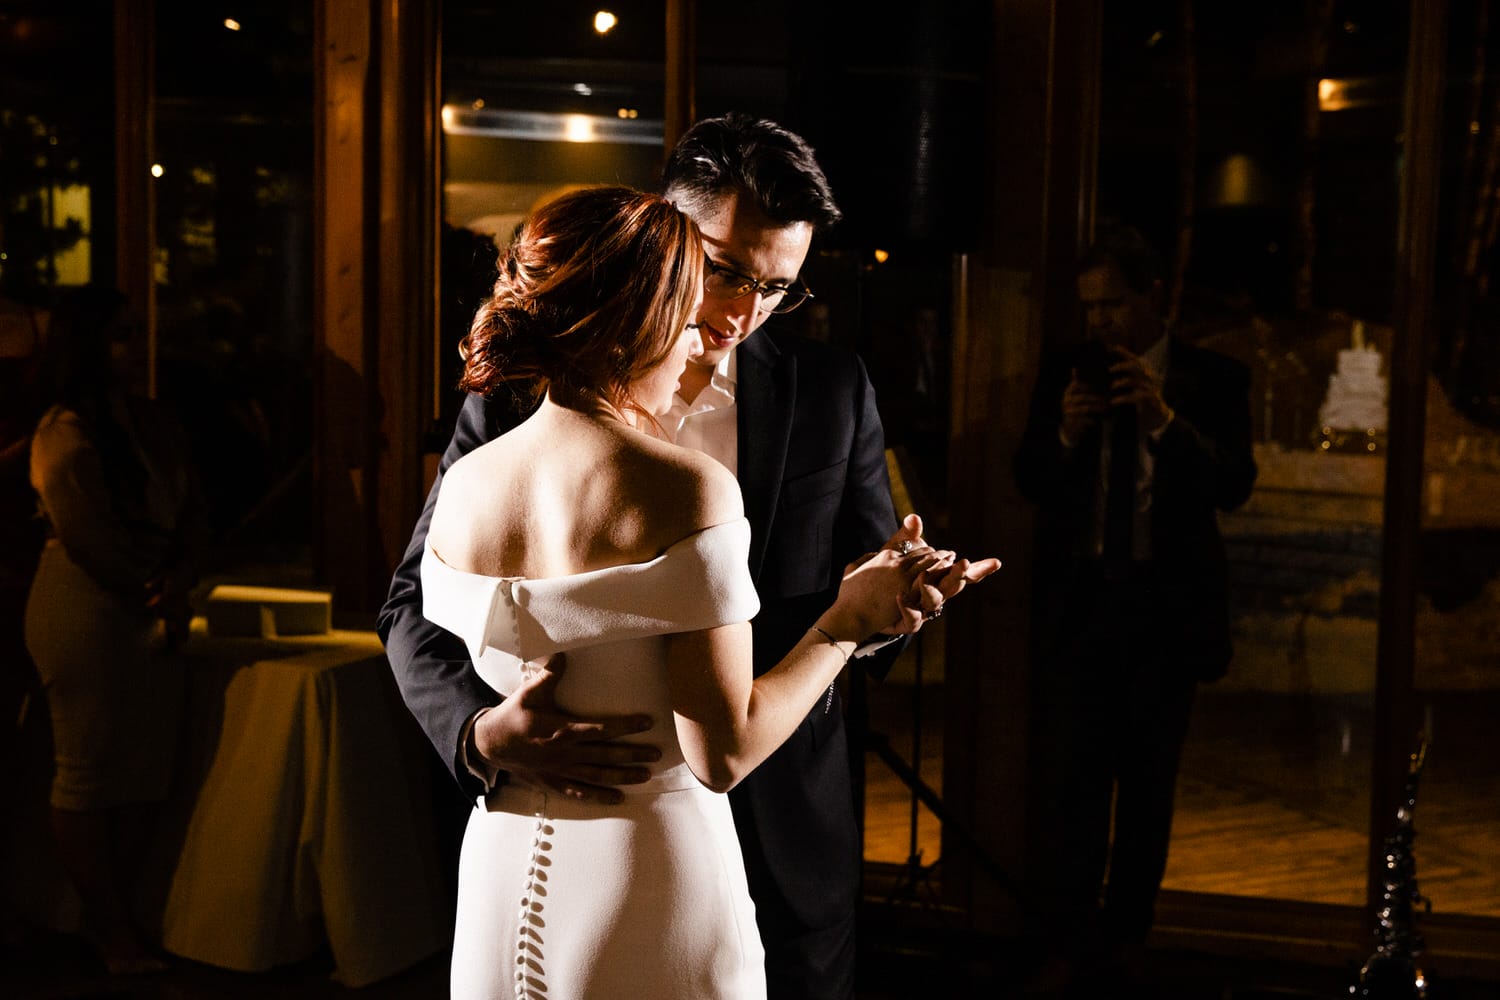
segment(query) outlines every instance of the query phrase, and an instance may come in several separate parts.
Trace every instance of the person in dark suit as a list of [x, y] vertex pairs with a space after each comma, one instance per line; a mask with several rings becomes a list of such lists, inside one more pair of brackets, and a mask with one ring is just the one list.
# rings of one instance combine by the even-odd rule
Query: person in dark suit
[[[687, 367], [676, 404], [661, 423], [675, 441], [714, 456], [738, 476], [751, 529], [750, 568], [762, 606], [752, 625], [757, 676], [784, 656], [829, 605], [846, 565], [875, 548], [922, 544], [919, 517], [897, 524], [885, 462], [884, 436], [865, 366], [850, 352], [760, 327], [810, 297], [799, 276], [815, 231], [838, 222], [840, 212], [811, 148], [798, 136], [769, 121], [733, 114], [696, 123], [670, 153], [663, 174], [665, 196], [699, 224], [707, 257], [704, 301], [698, 318], [704, 353]], [[378, 626], [404, 699], [471, 800], [488, 784], [520, 772], [565, 794], [608, 801], [620, 795], [617, 786], [646, 780], [652, 749], [616, 740], [649, 727], [650, 719], [624, 718], [580, 720], [561, 715], [550, 701], [552, 684], [503, 702], [476, 675], [461, 641], [423, 620], [418, 568], [442, 473], [454, 460], [515, 423], [506, 400], [468, 398], [403, 562], [396, 572]], [[832, 687], [789, 740], [729, 794], [766, 954], [769, 995], [774, 998], [849, 998], [854, 982], [854, 919], [861, 858], [843, 713], [836, 687]], [[900, 649], [900, 637], [878, 636], [855, 652], [856, 662], [881, 676]], [[942, 586], [945, 598], [956, 592], [969, 565], [961, 559], [959, 573]], [[970, 580], [994, 570], [987, 559]]]
[[1036, 505], [1034, 695], [1038, 793], [1030, 796], [1034, 808], [1032, 890], [1044, 957], [1032, 981], [1038, 994], [1060, 989], [1081, 971], [1129, 973], [1144, 947], [1167, 858], [1177, 771], [1197, 684], [1222, 677], [1231, 661], [1228, 565], [1216, 515], [1245, 503], [1255, 482], [1247, 369], [1237, 361], [1186, 343], [1165, 329], [1162, 312], [1164, 268], [1139, 233], [1125, 227], [1103, 227], [1076, 270], [1086, 329], [1083, 343], [1043, 360], [1014, 467], [1019, 490]]

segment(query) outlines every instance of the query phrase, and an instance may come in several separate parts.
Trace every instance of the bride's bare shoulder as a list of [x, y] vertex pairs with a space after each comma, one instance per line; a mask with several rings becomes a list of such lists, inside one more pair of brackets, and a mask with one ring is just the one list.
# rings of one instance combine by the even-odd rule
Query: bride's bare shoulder
[[475, 510], [500, 511], [515, 509], [515, 492], [520, 483], [501, 468], [504, 457], [495, 440], [459, 457], [442, 475], [428, 531], [428, 541], [438, 553], [457, 567], [474, 560], [459, 557], [459, 553], [471, 551], [500, 529], [499, 518], [474, 518]]
[[499, 439], [484, 444], [458, 458], [443, 472], [438, 497], [439, 506], [443, 503], [444, 498], [477, 490], [492, 490], [499, 480], [493, 475], [497, 467], [506, 463], [505, 447]]
[[740, 488], [733, 474], [714, 458], [697, 451], [653, 440], [644, 450], [646, 459], [638, 473], [630, 477], [660, 510], [671, 512], [677, 520], [688, 532], [738, 518], [744, 514]]

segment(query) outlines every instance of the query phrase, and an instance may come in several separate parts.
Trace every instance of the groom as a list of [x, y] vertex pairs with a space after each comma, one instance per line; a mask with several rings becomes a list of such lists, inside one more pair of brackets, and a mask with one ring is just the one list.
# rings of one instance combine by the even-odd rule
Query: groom
[[[920, 521], [897, 525], [885, 462], [883, 431], [864, 364], [850, 352], [768, 330], [752, 337], [766, 321], [799, 305], [810, 294], [799, 276], [813, 236], [841, 218], [824, 174], [805, 140], [774, 123], [733, 114], [701, 121], [686, 133], [666, 160], [664, 194], [701, 227], [707, 261], [704, 301], [698, 318], [705, 352], [687, 368], [674, 409], [662, 423], [680, 444], [709, 453], [738, 475], [751, 528], [750, 567], [762, 606], [753, 623], [755, 673], [777, 664], [832, 601], [845, 565], [866, 552], [920, 537]], [[404, 699], [470, 799], [518, 772], [568, 795], [617, 801], [619, 785], [646, 781], [656, 749], [613, 741], [651, 725], [641, 718], [575, 719], [560, 714], [550, 700], [555, 682], [521, 697], [502, 699], [479, 679], [460, 640], [423, 619], [419, 565], [443, 469], [516, 422], [506, 402], [469, 397], [377, 624]], [[848, 998], [854, 987], [854, 924], [861, 860], [843, 712], [833, 687], [787, 742], [729, 794], [763, 938], [770, 998]], [[896, 640], [855, 661], [882, 677], [903, 644]]]

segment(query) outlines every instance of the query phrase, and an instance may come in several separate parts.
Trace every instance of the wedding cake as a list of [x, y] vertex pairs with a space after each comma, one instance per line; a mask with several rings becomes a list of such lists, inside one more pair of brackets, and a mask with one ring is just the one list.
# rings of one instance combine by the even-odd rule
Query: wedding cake
[[1387, 403], [1388, 381], [1381, 373], [1381, 354], [1364, 340], [1364, 323], [1355, 320], [1352, 333], [1352, 346], [1338, 351], [1336, 371], [1330, 375], [1327, 393], [1319, 411], [1319, 420], [1325, 435], [1336, 431], [1385, 432], [1387, 425]]

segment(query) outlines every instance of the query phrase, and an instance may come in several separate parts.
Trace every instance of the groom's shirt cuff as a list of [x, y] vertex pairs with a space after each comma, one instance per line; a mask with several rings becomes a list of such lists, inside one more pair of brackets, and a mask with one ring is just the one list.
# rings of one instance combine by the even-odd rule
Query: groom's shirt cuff
[[893, 642], [903, 637], [878, 634], [857, 646], [851, 654], [851, 658], [860, 658], [869, 656]]
[[465, 722], [460, 734], [460, 760], [469, 773], [481, 782], [486, 795], [505, 782], [507, 775], [505, 771], [490, 765], [479, 755], [473, 741], [473, 731], [479, 717], [490, 709], [486, 707], [477, 711]]

